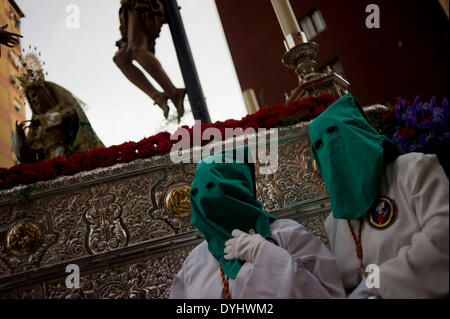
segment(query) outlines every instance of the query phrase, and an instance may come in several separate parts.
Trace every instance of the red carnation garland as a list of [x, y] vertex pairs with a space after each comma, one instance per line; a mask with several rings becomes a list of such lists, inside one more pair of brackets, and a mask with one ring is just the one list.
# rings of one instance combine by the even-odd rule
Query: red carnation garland
[[[168, 153], [171, 149], [181, 138], [177, 140], [170, 140], [171, 134], [167, 132], [162, 132], [153, 136], [145, 138], [138, 142], [128, 142], [106, 148], [102, 147], [95, 147], [88, 152], [76, 152], [66, 159], [61, 157], [54, 158], [50, 160], [43, 160], [28, 164], [19, 164], [8, 169], [0, 167], [0, 189], [6, 189], [19, 185], [23, 185], [51, 179], [63, 175], [72, 175], [79, 172], [92, 170], [101, 167], [107, 167], [119, 163], [126, 163], [141, 158], [147, 158], [161, 154]], [[262, 108], [256, 113], [247, 115], [239, 121], [231, 119], [224, 121], [218, 121], [214, 123], [200, 123], [202, 135], [207, 128], [216, 128], [220, 130], [223, 140], [225, 136], [225, 128], [237, 128], [248, 129], [282, 127], [309, 120], [317, 116], [338, 98], [328, 94], [323, 94], [316, 98], [312, 97], [305, 98], [300, 101], [295, 101], [286, 106], [282, 104]], [[191, 146], [193, 144], [193, 127], [182, 126], [189, 132]], [[200, 144], [204, 145], [211, 141], [213, 137], [202, 140]]]

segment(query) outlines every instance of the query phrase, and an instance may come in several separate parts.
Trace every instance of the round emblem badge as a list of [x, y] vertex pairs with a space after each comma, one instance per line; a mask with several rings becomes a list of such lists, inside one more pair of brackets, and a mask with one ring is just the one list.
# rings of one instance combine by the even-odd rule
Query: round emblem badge
[[380, 197], [368, 214], [369, 224], [373, 227], [377, 229], [384, 229], [390, 226], [394, 221], [396, 217], [396, 206], [394, 201], [386, 197]]

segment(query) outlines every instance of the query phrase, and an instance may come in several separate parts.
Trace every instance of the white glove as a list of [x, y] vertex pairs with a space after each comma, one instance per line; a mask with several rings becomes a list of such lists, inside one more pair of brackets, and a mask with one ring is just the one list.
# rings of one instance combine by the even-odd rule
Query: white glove
[[225, 254], [224, 258], [228, 260], [234, 259], [238, 259], [246, 261], [253, 263], [255, 262], [258, 254], [266, 240], [259, 234], [255, 234], [254, 230], [250, 230], [248, 234], [238, 229], [234, 229], [231, 233], [233, 237], [225, 242], [225, 248], [224, 250]]

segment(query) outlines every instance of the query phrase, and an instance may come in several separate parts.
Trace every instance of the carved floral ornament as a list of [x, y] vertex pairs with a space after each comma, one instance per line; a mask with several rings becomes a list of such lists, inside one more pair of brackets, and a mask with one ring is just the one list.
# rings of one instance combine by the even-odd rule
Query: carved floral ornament
[[42, 236], [41, 231], [37, 225], [29, 221], [21, 221], [12, 226], [7, 234], [6, 239], [6, 247], [8, 251], [17, 256], [23, 256], [31, 254], [37, 250], [41, 243]]
[[190, 206], [190, 201], [189, 196], [190, 190], [190, 186], [186, 185], [181, 185], [183, 186], [178, 186], [173, 188], [167, 193], [165, 201], [166, 207], [168, 211], [176, 217], [187, 217], [191, 215]]

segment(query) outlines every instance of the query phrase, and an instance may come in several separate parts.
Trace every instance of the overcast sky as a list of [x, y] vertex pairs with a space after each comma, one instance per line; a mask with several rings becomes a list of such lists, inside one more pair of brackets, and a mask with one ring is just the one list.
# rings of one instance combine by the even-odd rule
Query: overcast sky
[[[128, 141], [137, 141], [160, 132], [164, 128], [173, 131], [176, 126], [167, 127], [160, 108], [153, 105], [153, 101], [131, 83], [125, 77], [112, 61], [116, 49], [115, 42], [120, 38], [118, 12], [121, 0], [16, 0], [25, 15], [21, 23], [22, 47], [28, 49], [29, 45], [38, 49], [45, 64], [45, 69], [48, 73], [47, 80], [52, 81], [64, 87], [87, 104], [86, 113], [95, 131], [106, 146], [116, 145]], [[212, 121], [242, 118], [246, 113], [244, 102], [214, 0], [178, 0], [182, 17]], [[160, 35], [156, 42], [156, 55], [176, 87], [184, 87], [183, 81], [168, 25], [164, 25]], [[69, 15], [73, 17], [72, 3], [79, 9], [79, 28], [68, 28], [66, 24]], [[194, 121], [191, 113], [184, 117], [183, 124], [192, 125]], [[184, 100], [186, 110], [190, 109], [188, 98]]]

